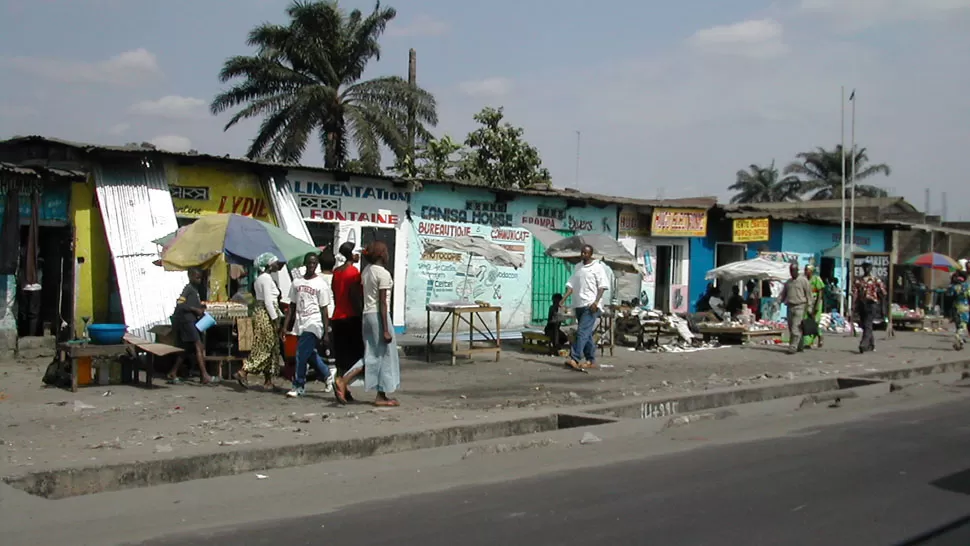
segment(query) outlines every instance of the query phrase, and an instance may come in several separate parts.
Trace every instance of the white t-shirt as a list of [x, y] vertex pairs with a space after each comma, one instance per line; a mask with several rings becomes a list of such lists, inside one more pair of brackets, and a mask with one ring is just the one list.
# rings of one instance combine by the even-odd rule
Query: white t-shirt
[[319, 338], [323, 338], [323, 323], [322, 316], [320, 311], [321, 307], [330, 307], [332, 300], [325, 279], [318, 275], [309, 280], [302, 277], [294, 279], [290, 289], [289, 297], [295, 306], [295, 316], [294, 333], [300, 335], [305, 332], [310, 332]]
[[278, 302], [280, 291], [271, 274], [264, 272], [258, 276], [253, 285], [253, 290], [256, 300], [263, 302], [265, 308], [271, 319], [275, 320], [279, 317]]
[[271, 275], [276, 284], [280, 290], [281, 302], [286, 304], [290, 304], [289, 294], [292, 281], [290, 272], [284, 264], [280, 271], [274, 272]]
[[391, 275], [385, 267], [378, 265], [370, 265], [364, 269], [361, 275], [363, 290], [363, 314], [375, 313], [379, 313], [379, 304], [380, 290], [384, 289], [388, 290], [387, 299], [387, 308], [390, 309], [390, 291], [393, 285], [393, 280]]
[[609, 289], [609, 279], [604, 266], [600, 261], [593, 261], [589, 264], [579, 263], [565, 286], [573, 290], [572, 307], [576, 309], [590, 306], [596, 299], [599, 289]]

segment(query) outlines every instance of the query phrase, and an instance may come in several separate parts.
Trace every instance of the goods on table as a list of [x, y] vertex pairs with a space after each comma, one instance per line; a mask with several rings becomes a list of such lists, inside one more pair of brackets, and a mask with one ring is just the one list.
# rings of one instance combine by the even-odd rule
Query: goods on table
[[206, 311], [214, 318], [219, 319], [244, 318], [250, 315], [248, 306], [244, 304], [233, 302], [203, 302], [206, 307]]

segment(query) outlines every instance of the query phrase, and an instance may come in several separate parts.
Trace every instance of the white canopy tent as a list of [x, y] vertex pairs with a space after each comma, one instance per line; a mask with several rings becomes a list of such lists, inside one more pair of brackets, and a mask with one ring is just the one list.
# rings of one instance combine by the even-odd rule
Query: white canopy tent
[[749, 279], [780, 281], [787, 281], [790, 277], [789, 268], [790, 264], [766, 259], [760, 257], [728, 264], [708, 271], [704, 278], [710, 281], [716, 279], [729, 284]]

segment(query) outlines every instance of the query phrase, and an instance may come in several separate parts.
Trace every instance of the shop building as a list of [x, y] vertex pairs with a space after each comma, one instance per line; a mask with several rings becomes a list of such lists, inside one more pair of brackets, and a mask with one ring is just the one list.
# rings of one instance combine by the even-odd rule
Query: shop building
[[85, 181], [86, 176], [83, 172], [38, 166], [26, 166], [0, 162], [0, 270], [0, 357], [5, 357], [17, 349], [19, 337], [55, 336], [70, 327], [75, 290], [72, 262], [73, 247], [72, 243], [73, 225], [70, 214], [72, 184]]
[[286, 178], [295, 203], [313, 244], [319, 247], [331, 247], [337, 255], [337, 250], [344, 242], [353, 242], [360, 249], [375, 241], [381, 241], [387, 245], [391, 262], [388, 268], [396, 282], [392, 292], [391, 312], [393, 324], [398, 331], [403, 331], [405, 325], [406, 283], [408, 264], [410, 224], [408, 218], [411, 195], [408, 185], [388, 177], [372, 177], [353, 174], [322, 172], [292, 169], [288, 171]]
[[[619, 242], [635, 255], [645, 271], [637, 295], [641, 305], [666, 312], [683, 313], [690, 311], [696, 290], [703, 290], [703, 274], [712, 267], [707, 267], [713, 260], [713, 255], [706, 250], [702, 243], [708, 232], [708, 211], [717, 201], [713, 198], [653, 201], [650, 206], [626, 206], [619, 212]], [[694, 278], [697, 271], [701, 271], [700, 283]]]
[[[425, 307], [429, 302], [466, 301], [484, 301], [502, 307], [502, 328], [514, 330], [545, 323], [553, 294], [563, 293], [572, 269], [564, 261], [545, 256], [545, 249], [525, 227], [532, 225], [546, 227], [562, 234], [605, 233], [615, 238], [618, 207], [606, 197], [559, 190], [494, 190], [461, 183], [425, 182], [422, 190], [413, 194], [408, 225], [411, 249], [408, 259], [406, 325], [409, 331], [423, 332], [427, 323]], [[425, 240], [459, 236], [479, 236], [523, 256], [524, 264], [522, 268], [501, 267], [488, 263], [483, 258], [443, 251], [427, 254], [423, 252]]]

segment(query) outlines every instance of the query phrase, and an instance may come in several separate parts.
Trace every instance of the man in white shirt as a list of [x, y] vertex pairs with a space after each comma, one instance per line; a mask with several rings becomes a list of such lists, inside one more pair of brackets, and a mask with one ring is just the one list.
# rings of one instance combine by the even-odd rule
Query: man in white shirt
[[[570, 347], [570, 360], [566, 363], [571, 368], [581, 370], [595, 366], [595, 345], [593, 341], [593, 333], [600, 314], [600, 301], [609, 287], [609, 278], [603, 264], [593, 259], [594, 249], [589, 245], [582, 247], [581, 256], [582, 262], [578, 264], [566, 285], [566, 290], [561, 305], [565, 305], [570, 296], [574, 296], [572, 304], [577, 320], [576, 342]], [[586, 364], [580, 364], [585, 356]]]
[[288, 397], [294, 398], [304, 396], [308, 361], [312, 359], [321, 377], [325, 379], [328, 390], [332, 389], [333, 379], [329, 369], [317, 351], [318, 343], [328, 335], [329, 317], [328, 308], [332, 303], [329, 289], [323, 277], [317, 274], [319, 260], [317, 254], [311, 253], [304, 258], [305, 275], [294, 279], [290, 288], [289, 297], [292, 303], [287, 309], [286, 325], [295, 314], [294, 331], [298, 337], [296, 357], [296, 368], [293, 381], [293, 389], [287, 393]]

